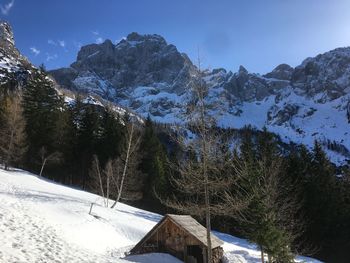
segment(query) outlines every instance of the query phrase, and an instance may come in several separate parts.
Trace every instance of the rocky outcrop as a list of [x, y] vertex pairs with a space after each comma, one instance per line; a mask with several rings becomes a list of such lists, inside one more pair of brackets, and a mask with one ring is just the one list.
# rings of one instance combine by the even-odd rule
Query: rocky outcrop
[[275, 68], [272, 72], [266, 74], [264, 77], [269, 78], [273, 78], [279, 80], [284, 80], [288, 81], [291, 80], [291, 79], [293, 72], [294, 69], [290, 66], [286, 64], [281, 64]]
[[5, 21], [0, 21], [0, 46], [8, 48], [14, 48], [14, 37], [12, 29], [10, 25]]
[[333, 100], [350, 93], [350, 48], [339, 48], [319, 55], [314, 58], [309, 58], [303, 61], [301, 65], [295, 68], [291, 79], [294, 86], [301, 93], [311, 97], [315, 97], [315, 95], [319, 95], [320, 101], [326, 101]]
[[25, 82], [30, 76], [31, 72], [35, 69], [31, 63], [23, 56], [19, 52], [15, 45], [14, 37], [12, 29], [8, 22], [4, 21], [0, 21], [0, 85], [4, 85], [9, 84], [9, 86], [16, 86]]
[[93, 44], [82, 47], [78, 54], [77, 59], [68, 69], [60, 69], [52, 71], [51, 74], [58, 80], [60, 84], [66, 87], [80, 89], [84, 87], [86, 83], [82, 81], [87, 75], [94, 75], [103, 80], [102, 84], [95, 83], [105, 90], [105, 84], [114, 89], [114, 93], [130, 87], [162, 85], [169, 92], [173, 92], [180, 94], [184, 92], [184, 87], [189, 78], [193, 65], [186, 55], [179, 53], [175, 46], [167, 44], [163, 37], [156, 35], [140, 35], [136, 33], [131, 33], [124, 39], [115, 45], [109, 40], [101, 44]]

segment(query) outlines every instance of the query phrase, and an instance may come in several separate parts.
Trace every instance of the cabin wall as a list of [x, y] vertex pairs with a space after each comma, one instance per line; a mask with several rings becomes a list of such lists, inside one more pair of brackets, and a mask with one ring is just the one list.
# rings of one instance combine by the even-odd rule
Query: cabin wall
[[157, 229], [155, 233], [151, 236], [148, 239], [143, 245], [139, 253], [164, 252], [171, 254], [176, 257], [180, 259], [184, 260], [185, 258], [186, 247], [190, 245], [197, 245], [202, 247], [201, 243], [197, 241], [198, 240], [188, 234], [171, 221], [167, 219], [161, 227]]
[[[168, 253], [186, 262], [188, 258], [187, 253], [187, 246], [198, 246], [202, 249], [204, 261], [205, 263], [206, 253], [206, 247], [195, 238], [180, 228], [174, 223], [170, 220], [166, 220], [151, 236], [147, 238], [147, 239], [138, 250], [137, 253], [141, 254], [146, 253], [159, 252]], [[213, 263], [222, 263], [223, 251], [222, 247], [218, 247], [212, 250], [213, 259]]]

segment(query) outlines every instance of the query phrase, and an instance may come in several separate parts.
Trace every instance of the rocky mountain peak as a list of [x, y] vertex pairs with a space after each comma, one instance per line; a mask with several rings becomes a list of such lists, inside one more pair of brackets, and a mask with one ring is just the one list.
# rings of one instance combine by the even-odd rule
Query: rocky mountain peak
[[114, 45], [110, 40], [106, 40], [104, 43], [87, 45], [82, 47], [78, 54], [77, 61], [72, 64], [69, 68], [51, 71], [51, 73], [61, 85], [70, 88], [81, 90], [91, 89], [98, 91], [98, 95], [115, 99], [115, 94], [125, 91], [125, 96], [129, 96], [133, 89], [140, 86], [160, 86], [170, 92], [183, 93], [191, 71], [194, 66], [185, 54], [181, 54], [174, 45], [168, 44], [163, 37], [155, 34], [148, 34], [144, 35], [134, 32], [123, 39], [118, 43]]
[[264, 77], [269, 78], [274, 78], [280, 80], [290, 80], [292, 76], [293, 72], [294, 69], [290, 66], [287, 64], [280, 64], [271, 72], [264, 75]]
[[160, 43], [166, 45], [167, 43], [163, 37], [159, 35], [155, 34], [148, 34], [142, 35], [138, 33], [134, 32], [132, 32], [126, 37], [126, 41], [142, 42], [143, 41], [155, 41]]
[[300, 66], [296, 67], [292, 75], [293, 86], [297, 88], [309, 96], [319, 95], [321, 101], [328, 100], [333, 100], [349, 93], [350, 91], [350, 47], [346, 47], [344, 48], [338, 48], [328, 52], [318, 55], [315, 57], [305, 59]]
[[9, 23], [5, 21], [1, 20], [3, 21], [0, 21], [0, 45], [4, 47], [14, 47], [14, 37], [12, 29]]
[[244, 66], [240, 65], [239, 68], [238, 73], [241, 74], [248, 74], [248, 71]]
[[9, 23], [3, 20], [0, 20], [0, 84], [2, 84], [15, 81], [19, 83], [25, 82], [31, 73], [35, 68], [25, 57], [21, 55], [17, 48], [15, 46], [14, 35], [11, 27]]

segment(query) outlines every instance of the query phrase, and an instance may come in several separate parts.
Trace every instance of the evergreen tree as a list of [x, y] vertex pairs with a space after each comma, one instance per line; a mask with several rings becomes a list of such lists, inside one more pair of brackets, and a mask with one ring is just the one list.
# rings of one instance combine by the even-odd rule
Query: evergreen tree
[[67, 105], [61, 113], [60, 119], [57, 122], [57, 129], [61, 130], [57, 134], [56, 140], [59, 140], [58, 147], [59, 145], [59, 150], [62, 154], [63, 159], [61, 163], [60, 171], [61, 175], [63, 172], [65, 182], [69, 184], [79, 184], [81, 181], [80, 174], [80, 154], [78, 146], [79, 142], [79, 127], [81, 127], [81, 123], [83, 108], [83, 104], [79, 96], [78, 96], [74, 103]]
[[83, 112], [79, 129], [78, 134], [78, 138], [77, 153], [79, 154], [80, 172], [81, 183], [84, 189], [87, 185], [88, 175], [88, 171], [91, 163], [93, 155], [96, 154], [101, 131], [100, 121], [100, 117], [94, 105], [85, 105]]
[[123, 133], [125, 133], [125, 127], [121, 123], [120, 117], [114, 112], [109, 108], [104, 111], [101, 123], [101, 132], [99, 144], [98, 144], [100, 160], [102, 164], [106, 163], [108, 159], [116, 159], [120, 154], [121, 146], [121, 142], [123, 138]]
[[31, 81], [28, 82], [24, 89], [23, 98], [23, 106], [26, 123], [26, 129], [29, 145], [27, 156], [27, 162], [30, 168], [33, 168], [33, 166], [36, 162], [39, 151], [43, 146], [50, 152], [54, 152], [56, 147], [55, 134], [57, 132], [56, 128], [56, 124], [59, 114], [63, 107], [63, 99], [58, 94], [53, 85], [52, 81], [42, 72], [37, 72]]
[[329, 242], [329, 238], [333, 235], [331, 228], [334, 230], [333, 220], [339, 216], [336, 214], [338, 201], [338, 189], [335, 188], [336, 184], [335, 169], [328, 159], [319, 142], [315, 141], [314, 148], [313, 148], [311, 165], [310, 170], [310, 176], [307, 178], [305, 192], [305, 207], [307, 215], [310, 220], [308, 231], [308, 236], [317, 244], [322, 246], [326, 244], [322, 242]]
[[[55, 177], [55, 179], [63, 183], [69, 184], [73, 184], [73, 176], [72, 165], [76, 164], [76, 159], [72, 160], [73, 155], [75, 147], [77, 143], [77, 131], [76, 126], [73, 121], [72, 116], [71, 106], [68, 104], [62, 104], [62, 108], [57, 113], [57, 118], [55, 124], [53, 137], [54, 143], [54, 149], [46, 153], [46, 157], [52, 156], [47, 160], [49, 170], [45, 169], [45, 175], [49, 172], [51, 177]], [[42, 154], [44, 151], [45, 147], [40, 150]], [[41, 159], [44, 156], [41, 154]], [[55, 157], [54, 159], [51, 157]]]
[[159, 140], [155, 131], [154, 125], [149, 117], [148, 117], [145, 123], [144, 133], [143, 134], [140, 147], [140, 151], [142, 155], [140, 166], [140, 170], [147, 176], [146, 182], [144, 190], [144, 194], [145, 198], [153, 202], [157, 199], [154, 198], [154, 190], [160, 195], [166, 192], [167, 182], [167, 157], [166, 152], [163, 146]]
[[[249, 240], [258, 244], [261, 250], [267, 253], [269, 258], [269, 262], [292, 262], [293, 258], [291, 246], [297, 235], [296, 222], [296, 215], [299, 211], [299, 207], [296, 204], [297, 202], [290, 193], [294, 190], [290, 188], [284, 166], [285, 166], [283, 157], [280, 153], [274, 136], [264, 129], [262, 133], [258, 135], [256, 146], [249, 137], [243, 139], [241, 151], [241, 159], [238, 168], [242, 176], [238, 189], [233, 189], [234, 193], [244, 192], [244, 194], [250, 196], [250, 201], [248, 205], [242, 212], [242, 217], [238, 219], [244, 234]], [[264, 261], [263, 252], [262, 254], [262, 262]]]

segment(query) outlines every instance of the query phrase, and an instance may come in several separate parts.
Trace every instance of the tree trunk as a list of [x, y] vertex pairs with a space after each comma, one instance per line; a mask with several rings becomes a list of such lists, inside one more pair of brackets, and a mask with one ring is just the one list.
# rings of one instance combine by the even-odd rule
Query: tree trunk
[[207, 251], [207, 255], [208, 263], [211, 263], [212, 261], [212, 253], [211, 234], [210, 209], [209, 195], [208, 186], [208, 182], [206, 182], [205, 190], [205, 194], [206, 212], [206, 221], [207, 239], [207, 244], [208, 248]]
[[261, 254], [261, 263], [264, 263], [264, 252], [262, 246], [260, 246]]
[[96, 155], [94, 156], [95, 160], [96, 170], [98, 175], [100, 187], [101, 195], [102, 193], [103, 201], [105, 206], [107, 205], [106, 203], [105, 196], [104, 192], [102, 179], [99, 166], [99, 162], [97, 157]]
[[107, 179], [106, 186], [106, 200], [107, 198], [106, 203], [106, 207], [109, 207], [109, 192], [110, 188], [109, 190], [110, 180], [109, 182], [110, 178], [110, 176], [108, 173], [107, 176], [106, 181]]
[[122, 192], [125, 179], [127, 170], [130, 153], [134, 128], [133, 124], [131, 124], [131, 131], [129, 137], [128, 145], [127, 150], [125, 163], [124, 165], [123, 172], [122, 176], [118, 193], [118, 195], [115, 201], [111, 207], [112, 208], [116, 207], [115, 206], [119, 201], [121, 197]]
[[9, 144], [6, 158], [5, 163], [5, 170], [9, 170], [9, 165], [11, 157], [11, 154], [13, 154], [13, 143], [14, 133], [14, 129], [12, 129], [11, 132]]
[[44, 169], [44, 167], [46, 163], [47, 159], [45, 158], [42, 164], [41, 169], [39, 175], [39, 177], [41, 177]]
[[[204, 185], [205, 211], [206, 223], [207, 245], [207, 262], [212, 263], [212, 252], [211, 235], [210, 204], [210, 195], [208, 187], [209, 187], [208, 168], [208, 158], [207, 131], [205, 115], [206, 115], [205, 111], [204, 92], [202, 84], [201, 85], [198, 91], [198, 95], [200, 106], [200, 114], [199, 125], [200, 131], [202, 138], [201, 148], [202, 154], [202, 162]], [[199, 62], [199, 70], [200, 68], [200, 60]]]

